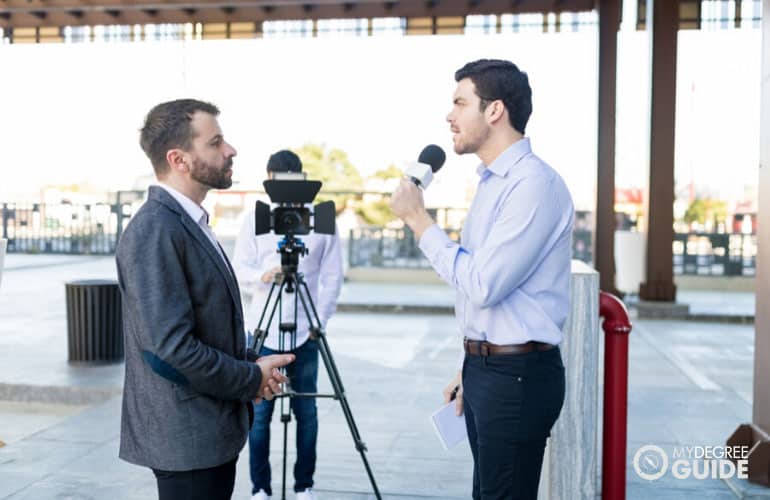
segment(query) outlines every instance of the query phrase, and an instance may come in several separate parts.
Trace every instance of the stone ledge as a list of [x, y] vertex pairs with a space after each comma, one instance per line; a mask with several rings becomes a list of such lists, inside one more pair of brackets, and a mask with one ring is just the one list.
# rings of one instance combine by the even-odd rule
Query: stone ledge
[[337, 305], [337, 312], [352, 313], [356, 313], [360, 312], [367, 313], [393, 313], [416, 314], [431, 314], [454, 315], [454, 306], [428, 305], [416, 305], [388, 304], [384, 303], [378, 304], [354, 303], [342, 303]]
[[755, 321], [755, 317], [752, 315], [736, 315], [718, 314], [696, 313], [692, 313], [687, 316], [686, 320], [701, 322], [724, 323], [730, 324], [753, 325]]
[[366, 267], [352, 267], [347, 270], [346, 275], [347, 280], [353, 282], [386, 283], [413, 284], [428, 284], [432, 285], [445, 284], [432, 268], [388, 268]]
[[20, 402], [35, 402], [70, 405], [90, 405], [102, 402], [123, 392], [121, 387], [105, 388], [93, 388], [58, 386], [42, 386], [23, 384], [12, 384], [0, 383], [0, 400]]
[[680, 303], [662, 302], [643, 301], [639, 301], [629, 305], [629, 307], [634, 308], [639, 319], [688, 319], [690, 315], [689, 312], [689, 304]]
[[736, 498], [744, 500], [766, 499], [770, 499], [770, 489], [763, 486], [751, 483], [747, 480], [733, 477], [724, 479], [725, 483], [736, 496]]

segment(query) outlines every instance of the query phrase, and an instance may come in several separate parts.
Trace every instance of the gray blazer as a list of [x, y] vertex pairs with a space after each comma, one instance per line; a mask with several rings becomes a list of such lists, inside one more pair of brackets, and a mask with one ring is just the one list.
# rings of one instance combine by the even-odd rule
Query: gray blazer
[[181, 471], [218, 466], [235, 458], [245, 443], [249, 426], [247, 404], [257, 396], [262, 376], [258, 366], [246, 360], [246, 348], [240, 294], [234, 274], [203, 231], [163, 188], [150, 187], [148, 200], [135, 215], [120, 238], [116, 254], [119, 283], [122, 294], [126, 361], [119, 457], [127, 461], [160, 470]]

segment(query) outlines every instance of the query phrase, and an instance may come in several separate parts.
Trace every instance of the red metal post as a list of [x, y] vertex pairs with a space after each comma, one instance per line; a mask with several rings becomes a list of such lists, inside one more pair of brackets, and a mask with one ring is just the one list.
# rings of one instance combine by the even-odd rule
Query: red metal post
[[604, 372], [603, 444], [602, 471], [602, 500], [626, 500], [626, 462], [627, 428], [628, 372], [628, 335], [631, 330], [631, 323], [625, 306], [621, 300], [611, 294], [600, 291], [599, 313], [604, 319], [602, 326], [605, 333]]

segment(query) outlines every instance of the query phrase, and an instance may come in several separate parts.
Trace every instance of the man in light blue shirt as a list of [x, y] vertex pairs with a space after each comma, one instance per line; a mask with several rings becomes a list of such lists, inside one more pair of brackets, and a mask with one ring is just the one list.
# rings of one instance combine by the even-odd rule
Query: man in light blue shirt
[[561, 330], [568, 312], [572, 230], [574, 211], [571, 195], [559, 174], [534, 154], [524, 133], [532, 108], [528, 77], [511, 62], [499, 60], [480, 60], [467, 64], [454, 75], [458, 83], [453, 100], [453, 107], [447, 118], [453, 135], [454, 149], [457, 154], [475, 153], [481, 160], [478, 189], [464, 224], [460, 245], [450, 240], [426, 212], [421, 190], [405, 179], [392, 197], [391, 208], [414, 232], [421, 249], [440, 276], [457, 290], [455, 313], [465, 338], [463, 367], [443, 392], [447, 402], [456, 395], [457, 415], [464, 413], [474, 462], [473, 499], [536, 499], [546, 439], [560, 412], [564, 398], [564, 371], [558, 346], [562, 339]]

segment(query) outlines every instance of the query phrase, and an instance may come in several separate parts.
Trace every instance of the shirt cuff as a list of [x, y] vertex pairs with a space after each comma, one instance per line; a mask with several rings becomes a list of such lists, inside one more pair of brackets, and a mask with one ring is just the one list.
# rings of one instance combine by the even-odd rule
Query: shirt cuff
[[418, 246], [428, 259], [429, 261], [434, 262], [444, 248], [448, 246], [454, 246], [455, 244], [449, 237], [437, 224], [434, 224], [425, 230], [419, 241]]

